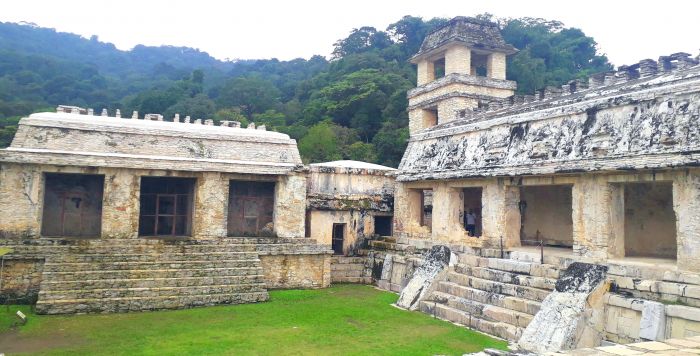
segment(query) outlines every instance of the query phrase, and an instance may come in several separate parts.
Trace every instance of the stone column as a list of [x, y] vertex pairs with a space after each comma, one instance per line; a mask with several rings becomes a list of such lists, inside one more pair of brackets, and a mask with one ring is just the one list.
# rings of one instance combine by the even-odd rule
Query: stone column
[[0, 238], [32, 238], [40, 236], [41, 226], [41, 216], [43, 200], [43, 177], [39, 166], [32, 165], [2, 164], [0, 168], [0, 210], [4, 213], [0, 214]]
[[583, 175], [578, 178], [572, 189], [572, 210], [574, 253], [580, 256], [602, 261], [608, 257], [608, 244], [611, 234], [610, 212], [611, 200], [611, 187], [604, 175]]
[[111, 238], [115, 239], [134, 238], [138, 238], [138, 231], [140, 199], [140, 174], [136, 171], [126, 169], [114, 168], [104, 168], [104, 175], [103, 203], [102, 212], [102, 222], [101, 226], [102, 238]]
[[673, 182], [673, 206], [676, 217], [677, 241], [677, 265], [680, 270], [695, 272], [700, 272], [700, 170], [694, 169], [689, 169], [678, 173]]
[[499, 247], [502, 237], [504, 248], [507, 248], [520, 246], [520, 227], [521, 223], [519, 207], [520, 191], [518, 186], [508, 185], [502, 178], [491, 180], [484, 188], [482, 208], [483, 222], [483, 238], [487, 240], [487, 244], [494, 247]]
[[450, 242], [460, 242], [466, 235], [463, 228], [461, 230], [460, 213], [464, 202], [460, 199], [460, 192], [458, 188], [452, 188], [443, 183], [436, 186], [433, 191], [432, 230], [432, 239], [437, 241]]
[[625, 203], [624, 205], [625, 192], [624, 185], [620, 184], [610, 184], [610, 202], [609, 213], [610, 233], [608, 243], [608, 258], [621, 258], [625, 256]]
[[504, 53], [500, 53], [496, 52], [488, 55], [487, 60], [487, 77], [495, 79], [506, 80], [506, 56]]
[[409, 131], [411, 135], [426, 128], [431, 127], [437, 124], [437, 116], [435, 112], [430, 110], [420, 109], [414, 109], [409, 111]]
[[456, 45], [447, 49], [445, 53], [445, 75], [454, 73], [463, 74], [470, 74], [471, 66], [471, 52], [469, 48], [461, 45]]
[[197, 179], [195, 191], [194, 218], [192, 235], [196, 238], [221, 238], [227, 236], [227, 225], [229, 182], [219, 172], [205, 172]]
[[431, 60], [424, 59], [417, 63], [417, 86], [420, 86], [426, 84], [435, 80], [435, 75], [434, 64]]
[[284, 176], [280, 176], [275, 186], [275, 196], [273, 220], [275, 232], [277, 236], [285, 238], [304, 237], [305, 233], [306, 199], [306, 176], [298, 174], [291, 174]]

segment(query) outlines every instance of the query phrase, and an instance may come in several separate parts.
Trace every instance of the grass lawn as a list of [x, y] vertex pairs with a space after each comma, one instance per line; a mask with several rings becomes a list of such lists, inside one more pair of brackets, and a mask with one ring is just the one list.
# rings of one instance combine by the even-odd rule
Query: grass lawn
[[136, 354], [157, 355], [170, 354], [185, 355], [192, 354], [281, 355], [345, 355], [349, 354], [418, 355], [451, 354], [455, 356], [488, 348], [505, 348], [507, 343], [431, 317], [421, 313], [401, 310], [389, 305], [397, 300], [397, 295], [361, 285], [340, 285], [320, 290], [283, 290], [270, 292], [270, 301], [265, 303], [197, 308], [185, 310], [96, 315], [60, 316], [39, 316], [29, 313], [28, 307], [19, 307], [28, 314], [29, 322], [17, 330], [10, 330], [9, 325], [14, 318], [15, 307], [7, 311], [3, 305], [0, 310], [0, 353], [26, 352], [44, 354]]

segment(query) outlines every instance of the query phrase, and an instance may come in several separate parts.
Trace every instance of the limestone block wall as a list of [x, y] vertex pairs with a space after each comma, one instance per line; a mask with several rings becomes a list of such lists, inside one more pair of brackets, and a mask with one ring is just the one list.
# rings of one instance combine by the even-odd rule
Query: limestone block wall
[[471, 51], [468, 47], [461, 45], [454, 45], [447, 48], [445, 52], [445, 74], [457, 73], [466, 74], [470, 74], [471, 60]]
[[[624, 298], [614, 294], [606, 295], [604, 335], [607, 340], [624, 344], [649, 340], [649, 334], [639, 334], [645, 328], [644, 315], [645, 303], [651, 303], [647, 300]], [[651, 340], [659, 341], [672, 338], [677, 339], [700, 335], [700, 309], [681, 305], [661, 305], [663, 312], [659, 319], [653, 320], [661, 330], [661, 338]]]
[[304, 220], [306, 209], [306, 176], [302, 174], [293, 174], [286, 176], [281, 176], [277, 182], [275, 189], [275, 210], [273, 218], [273, 222], [275, 227], [275, 233], [280, 237], [300, 237], [305, 235], [305, 224]]
[[256, 246], [260, 259], [267, 288], [275, 289], [288, 288], [324, 288], [329, 286], [331, 282], [331, 253], [326, 246], [316, 244], [312, 241], [287, 243], [265, 243], [261, 239]]
[[304, 237], [305, 196], [305, 179], [304, 175], [282, 176], [263, 176], [207, 172], [192, 172], [114, 168], [41, 165], [2, 163], [0, 167], [0, 208], [7, 213], [0, 215], [0, 235], [6, 238], [40, 238], [44, 190], [44, 172], [63, 173], [92, 174], [105, 175], [103, 199], [101, 238], [138, 238], [140, 180], [142, 176], [162, 176], [195, 178], [197, 182], [194, 197], [193, 220], [193, 238], [226, 237], [226, 230], [229, 180], [276, 180], [275, 230], [280, 237]]
[[[697, 168], [682, 169], [617, 173], [591, 173], [562, 175], [461, 179], [434, 181], [398, 182], [395, 199], [395, 235], [402, 238], [421, 239], [447, 243], [458, 243], [476, 247], [499, 247], [502, 239], [505, 248], [520, 246], [522, 233], [527, 239], [536, 237], [536, 230], [540, 229], [540, 237], [546, 240], [553, 236], [568, 236], [556, 245], [573, 246], [572, 254], [596, 261], [628, 256], [663, 257], [676, 262], [679, 270], [700, 271], [697, 245], [699, 240], [697, 220], [699, 208], [700, 187]], [[483, 235], [479, 238], [468, 237], [463, 227], [463, 202], [460, 196], [461, 188], [471, 186], [482, 187], [482, 215]], [[532, 203], [532, 189], [549, 189], [554, 194], [564, 186], [566, 197], [559, 196], [545, 197], [538, 217], [527, 216], [527, 211], [522, 231], [521, 201]], [[673, 194], [650, 194], [653, 201], [629, 202], [624, 206], [624, 187], [631, 186], [633, 190], [655, 185], [673, 186]], [[433, 220], [431, 231], [419, 224], [420, 197], [418, 193], [422, 189], [433, 189]], [[641, 220], [628, 214], [632, 211], [646, 211], [647, 218]], [[660, 225], [667, 234], [675, 233], [675, 238], [661, 238]], [[661, 209], [670, 204], [674, 207], [672, 213]], [[676, 253], [659, 255], [659, 251], [676, 251]], [[531, 192], [522, 197], [523, 191]], [[565, 201], [571, 206], [562, 206]], [[552, 206], [557, 200], [560, 204]]]
[[[11, 299], [11, 304], [30, 303], [35, 302], [38, 297], [42, 278], [43, 264], [43, 259], [9, 257], [5, 257], [0, 282], [2, 289], [2, 297]], [[5, 303], [4, 298], [0, 298], [0, 302]]]

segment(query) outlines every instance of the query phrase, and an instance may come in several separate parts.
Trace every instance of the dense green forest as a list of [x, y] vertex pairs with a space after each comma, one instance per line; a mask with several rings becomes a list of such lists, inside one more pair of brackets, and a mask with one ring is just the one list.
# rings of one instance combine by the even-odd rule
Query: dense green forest
[[[321, 56], [283, 61], [277, 59], [220, 61], [197, 49], [167, 46], [151, 47], [139, 45], [129, 51], [122, 51], [94, 36], [89, 39], [30, 24], [0, 23], [0, 146], [8, 146], [20, 117], [41, 110], [53, 110], [58, 103], [113, 111], [118, 108], [127, 115], [134, 109], [141, 113], [163, 113], [167, 119], [178, 113], [198, 118], [228, 119], [266, 124], [268, 128], [288, 134], [299, 141], [299, 149], [306, 163], [340, 159], [362, 160], [392, 166], [398, 166], [408, 138], [406, 91], [415, 86], [415, 68], [407, 61], [418, 49], [425, 35], [447, 20], [439, 18], [424, 20], [419, 17], [406, 16], [382, 30], [365, 26], [352, 30], [348, 36], [334, 43], [334, 50], [330, 59]], [[518, 92], [529, 93], [546, 85], [556, 85], [612, 68], [607, 58], [596, 50], [596, 41], [578, 29], [565, 27], [561, 22], [533, 18], [499, 19], [487, 14], [478, 16], [497, 22], [506, 41], [521, 51], [508, 59], [508, 79], [518, 81]]]

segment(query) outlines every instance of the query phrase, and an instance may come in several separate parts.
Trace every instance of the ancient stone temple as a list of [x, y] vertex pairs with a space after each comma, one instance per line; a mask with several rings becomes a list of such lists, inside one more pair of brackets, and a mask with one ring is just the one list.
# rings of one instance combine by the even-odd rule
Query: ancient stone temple
[[[430, 284], [431, 291], [421, 302], [421, 310], [516, 342], [525, 333], [522, 348], [542, 352], [600, 345], [607, 342], [625, 343], [692, 336], [700, 333], [700, 136], [700, 67], [697, 59], [683, 52], [618, 68], [615, 72], [595, 74], [587, 81], [573, 81], [561, 87], [547, 87], [532, 95], [513, 95], [517, 83], [506, 80], [505, 56], [516, 52], [501, 37], [495, 24], [459, 16], [428, 35], [412, 62], [417, 65], [418, 87], [409, 91], [410, 140], [396, 176], [394, 234], [387, 251], [372, 252], [369, 265], [384, 265], [372, 275], [391, 290], [400, 290], [409, 283], [422, 259], [419, 254], [433, 245], [448, 245], [457, 256], [457, 262]], [[553, 292], [558, 278], [577, 278], [594, 270], [597, 282], [583, 283], [581, 290]], [[585, 262], [582, 267], [562, 274], [574, 262]], [[526, 331], [532, 319], [538, 323]], [[578, 309], [560, 309], [579, 305]]]
[[175, 117], [173, 121], [164, 121], [161, 115], [148, 114], [144, 117], [97, 116], [78, 107], [59, 107], [56, 113], [37, 113], [21, 120], [11, 147], [0, 151], [0, 209], [4, 212], [0, 218], [0, 245], [14, 250], [4, 258], [2, 282], [3, 295], [12, 298], [38, 299], [37, 311], [48, 313], [130, 311], [267, 300], [267, 288], [324, 287], [330, 283], [330, 257], [328, 248], [304, 238], [306, 199], [306, 177], [295, 142], [286, 135], [251, 126], [242, 129], [237, 122], [223, 122], [217, 127], [212, 122]]

